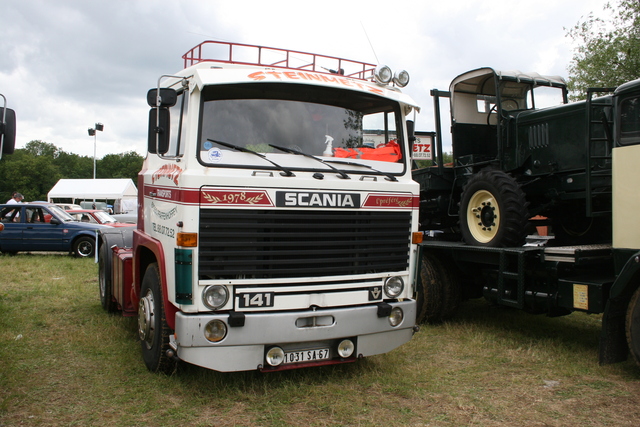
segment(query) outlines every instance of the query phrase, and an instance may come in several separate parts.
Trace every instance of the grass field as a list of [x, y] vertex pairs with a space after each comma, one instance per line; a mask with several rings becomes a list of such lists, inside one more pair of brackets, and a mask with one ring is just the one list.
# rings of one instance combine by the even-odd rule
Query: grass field
[[143, 365], [135, 331], [135, 319], [109, 315], [101, 310], [98, 296], [97, 267], [90, 259], [78, 259], [63, 255], [21, 255], [0, 257], [0, 426], [418, 426], [640, 426], [640, 368], [631, 362], [599, 367], [596, 354], [601, 317], [577, 314], [554, 319], [490, 307], [482, 300], [464, 303], [455, 320], [439, 325], [424, 325], [409, 343], [388, 354], [368, 358], [357, 363], [268, 374], [255, 372], [219, 373], [184, 365], [171, 377], [149, 373]]

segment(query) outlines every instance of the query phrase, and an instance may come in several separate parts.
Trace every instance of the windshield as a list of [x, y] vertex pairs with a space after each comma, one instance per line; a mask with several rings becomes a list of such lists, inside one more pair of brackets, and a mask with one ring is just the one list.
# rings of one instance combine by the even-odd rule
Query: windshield
[[[205, 165], [215, 167], [230, 166], [266, 169], [276, 168], [271, 162], [241, 150], [246, 149], [260, 153], [278, 164], [290, 169], [327, 171], [327, 167], [310, 159], [288, 153], [273, 147], [281, 147], [320, 157], [325, 161], [338, 160], [358, 161], [388, 173], [403, 173], [404, 167], [402, 144], [396, 142], [398, 138], [397, 131], [402, 125], [398, 104], [377, 96], [327, 88], [319, 88], [299, 85], [261, 84], [248, 84], [231, 87], [212, 87], [204, 92], [200, 138], [200, 161]], [[360, 173], [366, 171], [351, 167]], [[228, 145], [239, 147], [235, 150]]]
[[51, 206], [47, 206], [47, 209], [57, 217], [61, 220], [65, 222], [73, 221], [77, 220], [74, 218], [60, 207], [55, 205], [49, 205]]
[[111, 223], [115, 223], [118, 221], [106, 212], [102, 211], [95, 211], [94, 214], [99, 220], [100, 224]]

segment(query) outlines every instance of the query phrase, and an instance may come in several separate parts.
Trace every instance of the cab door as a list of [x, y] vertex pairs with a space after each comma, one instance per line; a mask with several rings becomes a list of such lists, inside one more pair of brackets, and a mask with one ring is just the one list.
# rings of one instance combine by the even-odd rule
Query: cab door
[[640, 163], [640, 79], [618, 87], [614, 95], [616, 111], [615, 122], [615, 146], [613, 150], [612, 162], [613, 175], [612, 179], [613, 187], [613, 247], [619, 249], [640, 249], [640, 227], [638, 227], [638, 214], [640, 210], [640, 195], [638, 190]]

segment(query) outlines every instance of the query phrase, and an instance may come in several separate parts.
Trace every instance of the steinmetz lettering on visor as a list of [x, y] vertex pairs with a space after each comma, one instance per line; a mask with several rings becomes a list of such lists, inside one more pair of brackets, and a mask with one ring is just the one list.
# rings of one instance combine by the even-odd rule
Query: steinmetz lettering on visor
[[285, 192], [281, 191], [276, 193], [276, 206], [281, 207], [326, 207], [349, 208], [360, 208], [360, 195], [356, 193], [333, 193], [311, 192]]

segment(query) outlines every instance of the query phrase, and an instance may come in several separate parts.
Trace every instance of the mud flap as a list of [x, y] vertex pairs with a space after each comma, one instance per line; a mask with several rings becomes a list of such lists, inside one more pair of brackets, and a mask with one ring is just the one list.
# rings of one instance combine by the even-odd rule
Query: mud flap
[[625, 327], [627, 305], [624, 301], [620, 302], [616, 302], [611, 299], [607, 301], [602, 321], [602, 326], [599, 347], [599, 361], [600, 365], [611, 364], [621, 362], [626, 360], [628, 356], [629, 350], [626, 338]]

